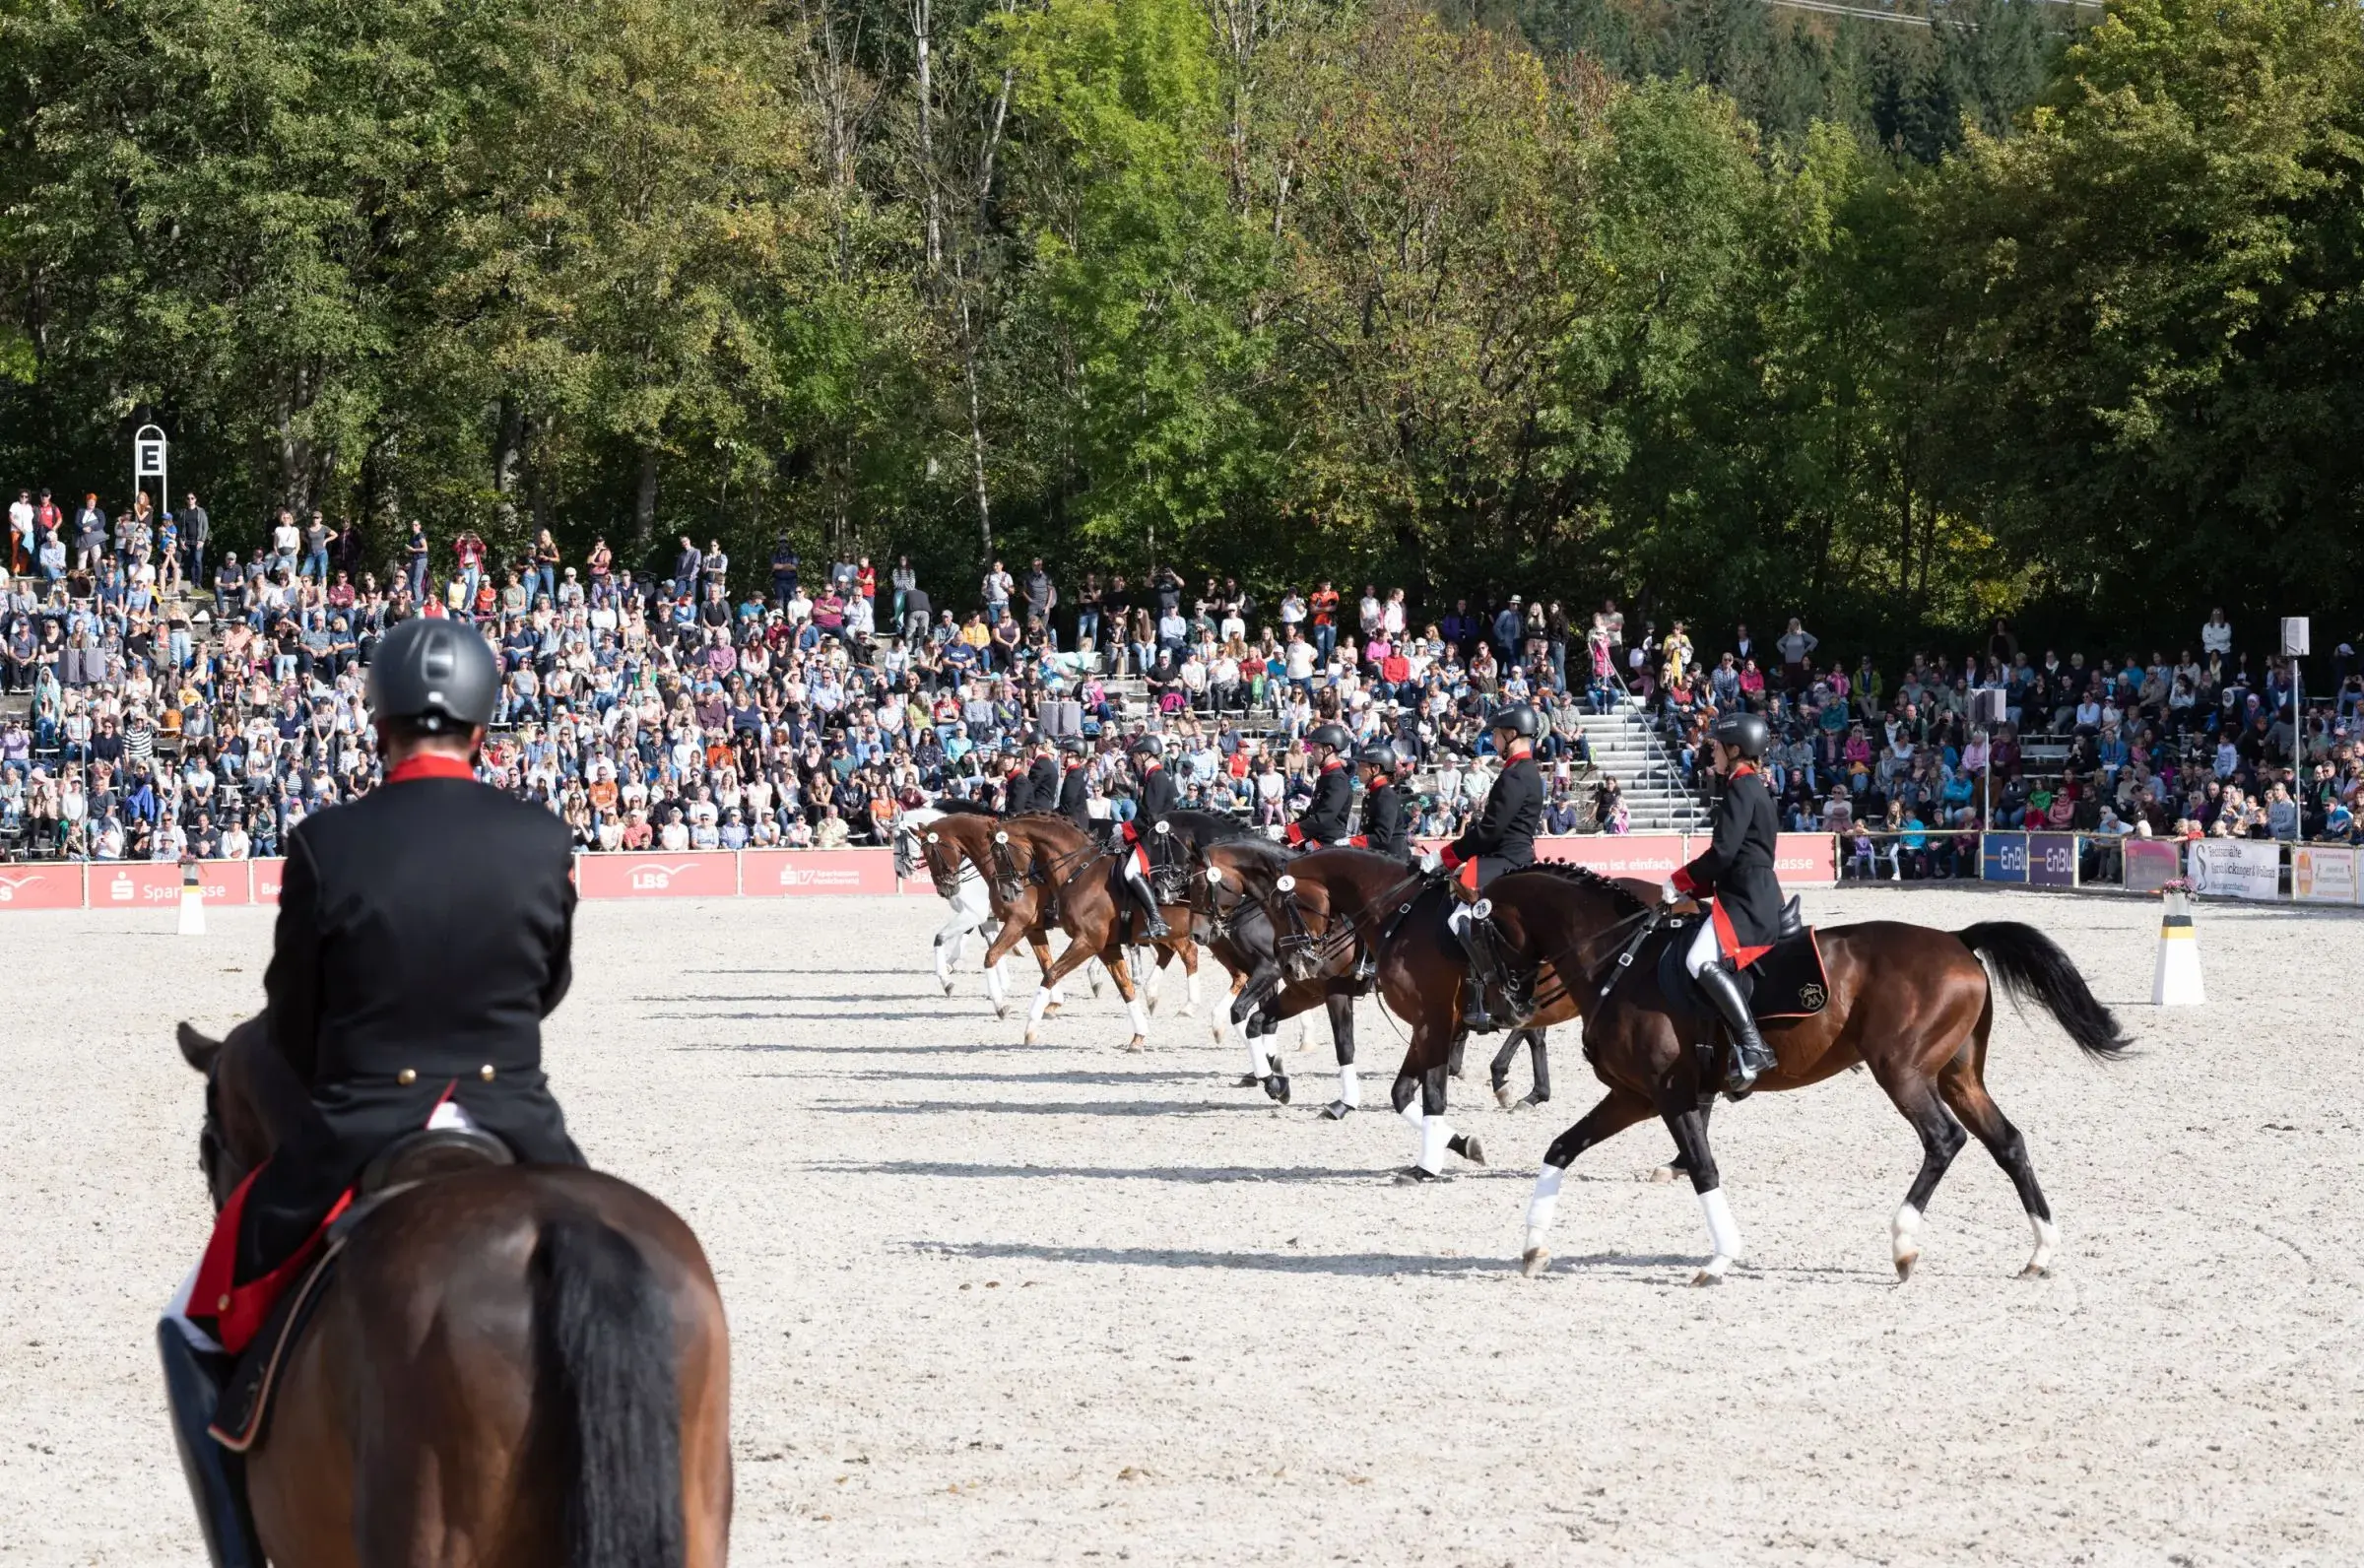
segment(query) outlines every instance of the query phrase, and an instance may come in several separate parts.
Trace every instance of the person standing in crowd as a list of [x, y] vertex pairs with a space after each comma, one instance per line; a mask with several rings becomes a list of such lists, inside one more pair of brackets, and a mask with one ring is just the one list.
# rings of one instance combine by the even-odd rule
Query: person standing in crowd
[[997, 624], [1010, 604], [1014, 586], [1013, 579], [1000, 560], [995, 559], [981, 581], [987, 627]]
[[422, 522], [414, 518], [408, 525], [405, 547], [405, 565], [408, 593], [415, 607], [424, 606], [427, 596], [430, 549]]
[[1819, 644], [1818, 638], [1804, 629], [1801, 619], [1793, 617], [1776, 644], [1783, 662], [1784, 690], [1794, 695], [1806, 689], [1806, 661]]
[[37, 547], [35, 536], [35, 511], [30, 490], [22, 490], [10, 508], [10, 531], [11, 572], [17, 575], [25, 575], [31, 568]]

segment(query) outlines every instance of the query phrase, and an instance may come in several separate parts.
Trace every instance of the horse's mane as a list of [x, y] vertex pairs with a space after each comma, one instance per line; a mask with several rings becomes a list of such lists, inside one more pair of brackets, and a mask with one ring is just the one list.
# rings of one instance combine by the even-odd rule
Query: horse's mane
[[1201, 808], [1185, 808], [1166, 813], [1165, 820], [1187, 828], [1204, 844], [1228, 843], [1240, 838], [1256, 836], [1254, 827], [1232, 815]]
[[1616, 906], [1620, 915], [1643, 912], [1648, 906], [1615, 881], [1590, 868], [1572, 862], [1537, 861], [1527, 866], [1513, 869], [1504, 876], [1523, 876], [1532, 873], [1543, 874], [1606, 893]]
[[1080, 827], [1064, 813], [1054, 810], [1031, 810], [1003, 817], [1006, 824], [1018, 824], [1036, 823], [1046, 825], [1054, 825], [1081, 836], [1089, 837], [1085, 830]]
[[1000, 811], [982, 803], [957, 796], [948, 795], [937, 798], [931, 803], [935, 809], [947, 815], [962, 815], [998, 817], [1003, 815]]
[[1284, 865], [1295, 858], [1280, 844], [1259, 835], [1249, 833], [1233, 839], [1226, 839], [1208, 846], [1235, 852], [1246, 851], [1250, 858], [1269, 868]]

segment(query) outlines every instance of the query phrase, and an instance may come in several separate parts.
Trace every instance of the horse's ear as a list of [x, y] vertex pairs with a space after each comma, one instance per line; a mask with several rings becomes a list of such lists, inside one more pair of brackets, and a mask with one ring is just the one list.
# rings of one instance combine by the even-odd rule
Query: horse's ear
[[184, 1020], [177, 1025], [176, 1036], [180, 1051], [187, 1063], [199, 1073], [209, 1073], [220, 1053], [223, 1042], [203, 1034]]

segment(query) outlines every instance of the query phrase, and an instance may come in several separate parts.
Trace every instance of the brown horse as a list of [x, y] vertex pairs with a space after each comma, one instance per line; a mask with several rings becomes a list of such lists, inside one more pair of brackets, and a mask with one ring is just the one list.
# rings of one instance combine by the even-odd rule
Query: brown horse
[[1125, 956], [1128, 946], [1147, 946], [1182, 960], [1195, 993], [1199, 949], [1190, 935], [1188, 908], [1176, 903], [1168, 913], [1171, 935], [1153, 942], [1134, 936], [1139, 916], [1114, 882], [1119, 860], [1061, 814], [1027, 813], [996, 818], [956, 814], [931, 824], [923, 846], [933, 876], [944, 866], [956, 876], [959, 863], [973, 864], [985, 880], [1004, 929], [984, 957], [988, 968], [1000, 961], [1021, 937], [1049, 928], [1052, 920], [1069, 935], [1068, 946], [1046, 968], [1029, 1012], [1024, 1043], [1036, 1044], [1060, 982], [1096, 956], [1108, 970], [1126, 1005], [1133, 1031], [1126, 1050], [1146, 1050], [1149, 1013]]
[[[713, 1278], [694, 1235], [664, 1204], [623, 1181], [586, 1170], [505, 1165], [448, 1175], [392, 1195], [355, 1226], [310, 1320], [281, 1372], [269, 1428], [243, 1460], [253, 1518], [269, 1559], [283, 1568], [407, 1568], [427, 1563], [498, 1563], [519, 1568], [718, 1568], [726, 1561], [733, 1495], [727, 1325]], [[253, 1018], [217, 1043], [182, 1024], [181, 1052], [208, 1081], [203, 1161], [217, 1207], [280, 1143], [307, 1107], [304, 1091]]]
[[[1054, 962], [1046, 938], [1055, 925], [1041, 918], [1037, 905], [1029, 900], [1025, 911], [1033, 918], [1014, 926], [1011, 909], [998, 895], [981, 849], [989, 843], [987, 825], [1000, 819], [998, 811], [955, 798], [947, 798], [937, 803], [942, 815], [911, 830], [921, 865], [925, 865], [938, 893], [950, 903], [960, 899], [971, 879], [981, 880], [991, 918], [1001, 930], [990, 944], [983, 967], [987, 996], [997, 1017], [1007, 1017], [1010, 1005], [1003, 985], [1001, 965], [1021, 940], [1026, 943], [1045, 978]], [[1055, 988], [1047, 1012], [1056, 1014], [1065, 1001]], [[939, 957], [939, 978], [949, 997], [952, 986]], [[1091, 983], [1095, 996], [1100, 988], [1095, 975]]]
[[[2019, 1133], [1997, 1107], [1982, 1081], [1997, 986], [2047, 1009], [2087, 1056], [2109, 1061], [2128, 1049], [2116, 1021], [2057, 944], [2023, 923], [1979, 923], [1954, 934], [1891, 921], [1821, 929], [1815, 935], [1826, 972], [1828, 998], [1818, 1013], [1762, 1026], [1778, 1064], [1756, 1081], [1757, 1090], [1802, 1089], [1862, 1062], [1922, 1139], [1925, 1160], [1891, 1225], [1892, 1258], [1899, 1279], [1909, 1276], [1920, 1255], [1921, 1221], [1938, 1182], [1969, 1136], [1977, 1137], [2014, 1184], [2035, 1236], [2026, 1276], [2046, 1274], [2058, 1235]], [[1517, 962], [1553, 964], [1587, 990], [1585, 1051], [1609, 1092], [1594, 1108], [1550, 1143], [1529, 1206], [1523, 1262], [1531, 1277], [1547, 1266], [1546, 1236], [1566, 1168], [1583, 1150], [1655, 1114], [1667, 1124], [1701, 1202], [1713, 1250], [1693, 1282], [1714, 1283], [1742, 1253], [1707, 1139], [1707, 1108], [1722, 1078], [1720, 1032], [1706, 1008], [1664, 994], [1655, 971], [1665, 943], [1689, 939], [1695, 927], [1657, 931], [1670, 917], [1609, 886], [1505, 878], [1496, 883], [1494, 919]], [[1638, 920], [1655, 928], [1621, 966], [1599, 952], [1599, 935]]]

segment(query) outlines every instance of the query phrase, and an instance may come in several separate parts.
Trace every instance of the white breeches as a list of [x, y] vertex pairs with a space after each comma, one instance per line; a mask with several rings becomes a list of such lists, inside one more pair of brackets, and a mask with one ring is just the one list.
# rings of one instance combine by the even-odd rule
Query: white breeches
[[1719, 962], [1722, 956], [1713, 919], [1704, 914], [1683, 960], [1685, 971], [1695, 977], [1705, 968]]

